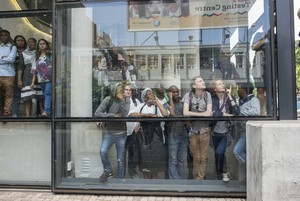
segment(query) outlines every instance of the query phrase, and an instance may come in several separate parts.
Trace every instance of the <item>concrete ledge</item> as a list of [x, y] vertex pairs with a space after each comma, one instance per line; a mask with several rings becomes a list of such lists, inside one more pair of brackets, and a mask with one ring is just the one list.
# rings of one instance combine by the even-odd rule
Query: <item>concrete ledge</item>
[[300, 200], [300, 121], [296, 120], [289, 121], [252, 121], [247, 122], [247, 201], [292, 201]]

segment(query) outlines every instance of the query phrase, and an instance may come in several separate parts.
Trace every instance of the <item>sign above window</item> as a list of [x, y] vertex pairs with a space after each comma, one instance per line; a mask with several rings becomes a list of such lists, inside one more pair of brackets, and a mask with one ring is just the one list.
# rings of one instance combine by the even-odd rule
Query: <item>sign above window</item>
[[211, 0], [207, 1], [191, 0], [157, 0], [155, 1], [140, 2], [136, 1], [129, 1], [128, 6], [128, 26], [129, 31], [147, 31], [151, 30], [190, 29], [225, 27], [248, 26], [248, 12], [256, 0]]

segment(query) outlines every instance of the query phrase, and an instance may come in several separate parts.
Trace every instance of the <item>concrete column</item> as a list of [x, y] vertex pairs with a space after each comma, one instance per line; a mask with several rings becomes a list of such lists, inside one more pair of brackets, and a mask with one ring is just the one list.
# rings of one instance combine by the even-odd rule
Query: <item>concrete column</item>
[[296, 120], [284, 121], [251, 121], [247, 123], [247, 201], [293, 201], [300, 200], [300, 148], [299, 144], [300, 140], [300, 121]]
[[71, 117], [92, 117], [92, 72], [93, 40], [93, 30], [94, 24], [91, 20], [86, 14], [93, 11], [86, 8], [77, 9], [72, 9], [71, 19], [72, 23], [71, 28], [71, 68]]
[[[92, 69], [94, 29], [95, 25], [92, 20], [93, 13], [92, 15], [93, 10], [86, 8], [77, 8], [72, 10], [71, 17], [71, 75], [71, 117], [92, 117]], [[97, 178], [102, 172], [102, 164], [100, 160], [100, 155], [99, 153], [102, 136], [100, 130], [96, 127], [96, 123], [71, 123], [71, 160], [74, 165], [75, 177], [92, 177]]]

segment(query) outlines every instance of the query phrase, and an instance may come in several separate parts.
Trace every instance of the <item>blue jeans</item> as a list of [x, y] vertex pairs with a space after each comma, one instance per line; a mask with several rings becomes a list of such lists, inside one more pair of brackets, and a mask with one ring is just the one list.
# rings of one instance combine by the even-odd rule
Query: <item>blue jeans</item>
[[41, 82], [40, 84], [44, 97], [44, 110], [49, 116], [51, 113], [51, 109], [52, 93], [52, 86], [51, 82]]
[[246, 131], [240, 131], [240, 137], [238, 141], [237, 142], [234, 147], [233, 152], [237, 160], [242, 164], [246, 162]]
[[175, 135], [171, 133], [170, 132], [169, 135], [168, 145], [169, 149], [169, 179], [183, 179], [184, 177], [184, 163], [187, 156], [188, 136], [186, 135]]
[[222, 134], [220, 134], [213, 132], [212, 140], [213, 142], [215, 154], [215, 162], [217, 174], [217, 176], [222, 176], [223, 172], [224, 162], [225, 158], [225, 154], [227, 146], [227, 137], [226, 133]]
[[123, 178], [125, 174], [125, 147], [126, 143], [127, 133], [125, 130], [123, 134], [115, 134], [108, 131], [105, 131], [103, 135], [102, 143], [100, 149], [100, 153], [102, 162], [104, 169], [105, 172], [112, 172], [112, 167], [109, 158], [108, 154], [110, 149], [113, 144], [115, 144], [117, 153], [118, 170], [117, 177], [118, 178]]

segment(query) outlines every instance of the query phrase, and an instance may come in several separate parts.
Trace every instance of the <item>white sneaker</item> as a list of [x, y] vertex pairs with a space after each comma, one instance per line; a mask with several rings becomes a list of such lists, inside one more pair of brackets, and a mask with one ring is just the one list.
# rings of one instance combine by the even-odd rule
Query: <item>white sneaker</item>
[[230, 181], [230, 178], [229, 173], [223, 173], [223, 181], [226, 182]]

